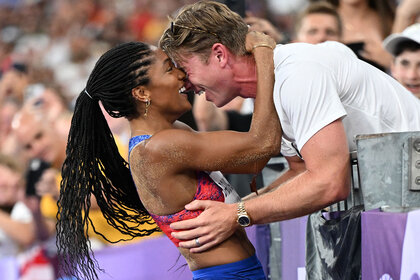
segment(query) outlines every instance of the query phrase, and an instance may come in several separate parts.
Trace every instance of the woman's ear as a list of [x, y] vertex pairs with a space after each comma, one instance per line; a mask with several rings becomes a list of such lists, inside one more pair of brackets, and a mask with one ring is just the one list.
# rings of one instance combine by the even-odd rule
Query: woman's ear
[[143, 102], [147, 102], [145, 101], [150, 100], [150, 95], [148, 90], [146, 90], [144, 86], [139, 86], [133, 89], [132, 90], [132, 96], [137, 100]]

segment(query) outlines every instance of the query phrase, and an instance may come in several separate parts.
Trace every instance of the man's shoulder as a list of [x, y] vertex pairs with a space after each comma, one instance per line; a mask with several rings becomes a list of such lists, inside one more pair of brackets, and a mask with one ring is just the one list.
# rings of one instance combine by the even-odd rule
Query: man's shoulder
[[356, 57], [352, 51], [345, 45], [339, 42], [333, 41], [327, 41], [322, 43], [316, 44], [303, 43], [299, 42], [294, 43], [290, 43], [282, 45], [277, 45], [274, 52], [274, 60], [280, 64], [282, 63], [294, 61], [317, 61], [321, 60], [324, 61], [335, 54], [339, 56], [344, 56], [348, 55], [354, 57]]

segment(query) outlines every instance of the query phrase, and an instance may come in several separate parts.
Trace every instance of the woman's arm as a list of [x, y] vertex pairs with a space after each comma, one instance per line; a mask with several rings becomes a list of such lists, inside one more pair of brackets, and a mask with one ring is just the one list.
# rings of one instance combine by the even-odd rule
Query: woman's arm
[[[262, 164], [255, 164], [256, 161], [266, 161], [272, 156], [278, 154], [280, 145], [281, 129], [273, 102], [274, 73], [273, 50], [275, 43], [273, 39], [261, 33], [252, 32], [247, 35], [247, 50], [252, 51], [255, 59], [257, 79], [257, 94], [251, 126], [248, 132], [223, 131], [195, 133], [182, 130], [165, 130], [155, 135], [146, 145], [149, 151], [162, 160], [171, 157], [171, 168], [176, 172], [188, 169], [203, 170], [213, 170], [236, 171], [241, 166], [246, 168], [240, 172], [257, 172], [256, 167]], [[168, 146], [168, 139], [172, 140]]]

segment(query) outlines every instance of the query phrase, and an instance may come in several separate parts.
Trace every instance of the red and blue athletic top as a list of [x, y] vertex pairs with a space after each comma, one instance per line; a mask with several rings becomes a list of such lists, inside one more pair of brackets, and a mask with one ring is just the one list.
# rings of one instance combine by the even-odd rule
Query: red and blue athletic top
[[[222, 190], [211, 178], [207, 173], [202, 171], [197, 171], [197, 190], [193, 200], [210, 200], [224, 202], [225, 198], [224, 194]], [[180, 240], [173, 238], [171, 234], [174, 230], [170, 228], [170, 224], [174, 222], [184, 220], [191, 219], [198, 216], [202, 211], [202, 210], [191, 211], [184, 209], [182, 211], [169, 215], [161, 216], [150, 213], [151, 216], [159, 227], [172, 241], [178, 248]], [[151, 137], [150, 135], [141, 135], [132, 137], [130, 140], [129, 145], [129, 152], [138, 144], [142, 141]]]

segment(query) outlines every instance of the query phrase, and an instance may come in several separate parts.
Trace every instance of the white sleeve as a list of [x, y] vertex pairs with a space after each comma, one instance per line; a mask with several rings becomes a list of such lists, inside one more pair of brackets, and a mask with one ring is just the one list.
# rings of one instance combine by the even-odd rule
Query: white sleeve
[[281, 154], [285, 157], [291, 157], [297, 155], [298, 155], [296, 150], [293, 146], [293, 143], [289, 141], [283, 137], [282, 136], [281, 145]]
[[346, 112], [340, 100], [335, 77], [330, 69], [315, 62], [296, 63], [293, 67], [287, 67], [291, 71], [281, 86], [280, 96], [282, 107], [288, 119], [293, 130], [294, 138], [299, 152], [306, 142], [316, 133], [321, 129], [332, 122], [346, 115]]

